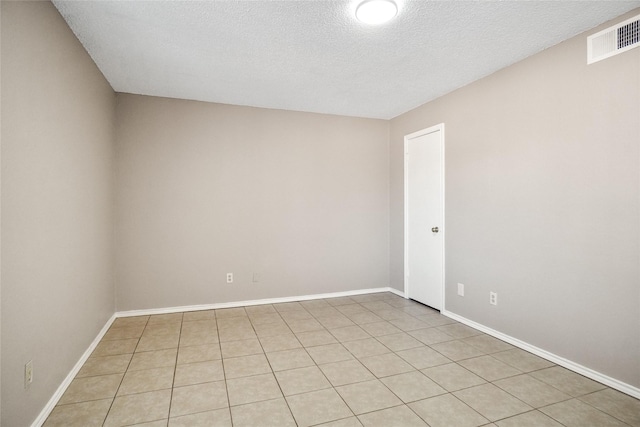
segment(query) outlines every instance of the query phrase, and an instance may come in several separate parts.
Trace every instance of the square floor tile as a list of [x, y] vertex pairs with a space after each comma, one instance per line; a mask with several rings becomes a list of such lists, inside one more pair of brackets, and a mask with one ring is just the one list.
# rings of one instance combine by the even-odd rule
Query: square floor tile
[[224, 371], [227, 379], [268, 373], [273, 372], [264, 354], [259, 355], [255, 355], [226, 359], [224, 361]]
[[459, 364], [472, 372], [488, 381], [493, 381], [504, 378], [515, 376], [520, 374], [520, 371], [492, 357], [487, 355], [460, 361]]
[[374, 338], [370, 338], [368, 339], [346, 342], [342, 344], [356, 357], [359, 358], [378, 355], [390, 353], [390, 350]]
[[454, 395], [489, 420], [494, 421], [529, 411], [533, 408], [502, 390], [491, 384], [484, 384], [460, 391], [454, 392]]
[[378, 316], [386, 321], [389, 321], [399, 319], [405, 316], [405, 313], [395, 308], [390, 308], [388, 309], [384, 309], [376, 310], [372, 311]]
[[236, 307], [232, 308], [216, 309], [215, 314], [217, 319], [226, 318], [247, 316], [247, 312], [246, 312], [244, 307]]
[[219, 337], [217, 331], [201, 330], [197, 330], [192, 332], [182, 332], [180, 336], [180, 341], [179, 343], [180, 347], [193, 346], [199, 346], [209, 344], [215, 344], [219, 342]]
[[249, 326], [243, 327], [235, 327], [219, 329], [218, 332], [219, 341], [222, 342], [241, 340], [253, 339], [258, 338], [252, 326]]
[[234, 427], [296, 427], [296, 423], [284, 399], [276, 399], [272, 400], [259, 402], [238, 406], [231, 407], [231, 411]]
[[350, 320], [359, 325], [369, 323], [379, 322], [384, 320], [371, 312], [367, 311], [368, 312], [361, 312], [349, 314], [344, 313]]
[[254, 326], [275, 323], [281, 323], [283, 320], [281, 316], [275, 310], [270, 313], [252, 314], [251, 313], [249, 317], [251, 322]]
[[211, 332], [216, 332], [218, 325], [217, 321], [213, 317], [208, 319], [203, 319], [187, 321], [184, 321], [181, 326], [181, 333], [189, 333], [206, 331]]
[[570, 399], [570, 396], [545, 383], [542, 382], [527, 374], [517, 376], [500, 380], [494, 382], [494, 384], [514, 396], [533, 407], [537, 408]]
[[384, 384], [377, 380], [363, 382], [337, 387], [336, 389], [352, 411], [357, 415], [395, 406], [402, 404], [402, 401], [389, 390]]
[[257, 315], [276, 313], [277, 315], [277, 312], [274, 307], [270, 304], [260, 304], [262, 305], [249, 306], [245, 307], [245, 311], [249, 317], [253, 317]]
[[338, 328], [350, 326], [354, 326], [356, 324], [350, 320], [342, 314], [337, 315], [328, 317], [318, 317], [317, 320], [326, 328], [330, 330]]
[[215, 310], [201, 310], [197, 311], [185, 312], [183, 316], [183, 322], [186, 322], [200, 320], [215, 320], [216, 316], [215, 314]]
[[104, 340], [100, 341], [91, 355], [93, 357], [116, 355], [134, 353], [139, 340], [136, 338], [132, 339], [114, 340], [106, 341]]
[[280, 312], [281, 317], [287, 321], [306, 320], [313, 319], [313, 316], [306, 310], [303, 308], [299, 310], [292, 310], [288, 311]]
[[446, 364], [451, 363], [451, 360], [442, 355], [429, 347], [420, 345], [420, 347], [399, 351], [395, 353], [417, 369], [423, 369]]
[[307, 311], [303, 309], [304, 310], [296, 310], [281, 312], [280, 315], [286, 322], [292, 322], [304, 320], [311, 320], [315, 318]]
[[149, 369], [165, 367], [174, 367], [176, 363], [176, 359], [177, 349], [170, 349], [136, 353], [135, 353], [127, 370], [130, 371], [144, 370]]
[[498, 427], [563, 427], [562, 425], [546, 415], [538, 411], [532, 411], [521, 414], [496, 422]]
[[437, 314], [427, 314], [425, 315], [416, 316], [416, 318], [424, 323], [429, 327], [433, 327], [456, 323], [457, 322], [443, 315]]
[[269, 353], [266, 354], [273, 370], [278, 371], [298, 368], [310, 366], [314, 366], [314, 362], [305, 350], [306, 349], [295, 349]]
[[217, 381], [225, 379], [222, 361], [218, 360], [210, 361], [179, 365], [175, 368], [175, 380], [174, 385], [175, 387]]
[[454, 396], [450, 394], [446, 394], [408, 404], [408, 406], [432, 427], [475, 427], [487, 424], [488, 420], [459, 400]]
[[361, 358], [360, 361], [366, 368], [379, 378], [402, 373], [413, 371], [414, 368], [394, 353], [386, 354]]
[[227, 358], [245, 356], [249, 355], [260, 354], [264, 352], [259, 340], [256, 338], [254, 339], [244, 340], [224, 342], [220, 343], [221, 349], [221, 353], [223, 358]]
[[291, 330], [283, 321], [282, 323], [276, 323], [262, 324], [254, 325], [255, 332], [259, 338], [269, 337], [283, 335], [292, 334]]
[[408, 334], [415, 338], [422, 343], [428, 345], [450, 341], [454, 340], [455, 338], [445, 333], [434, 328], [428, 328], [424, 329], [420, 329], [408, 332]]
[[327, 331], [313, 331], [309, 332], [302, 332], [295, 335], [304, 347], [308, 347], [328, 344], [337, 343], [337, 340]]
[[428, 427], [428, 425], [408, 407], [403, 405], [369, 413], [358, 416], [364, 427], [388, 427], [392, 426], [413, 427]]
[[400, 333], [388, 335], [380, 336], [377, 337], [377, 340], [391, 350], [395, 352], [415, 348], [424, 347], [422, 343], [408, 334], [401, 331]]
[[606, 388], [605, 386], [576, 373], [559, 366], [552, 367], [530, 373], [530, 375], [556, 388], [565, 393], [575, 397], [591, 393]]
[[340, 342], [353, 341], [362, 339], [371, 338], [371, 336], [364, 330], [360, 327], [356, 325], [333, 329], [329, 332]]
[[413, 331], [420, 329], [427, 328], [430, 326], [423, 322], [419, 320], [412, 317], [408, 318], [407, 317], [403, 317], [397, 319], [389, 320], [389, 322], [401, 330], [406, 332]]
[[513, 346], [505, 342], [491, 336], [484, 334], [480, 335], [474, 336], [467, 338], [461, 340], [466, 343], [473, 346], [488, 354], [510, 350], [514, 348]]
[[288, 321], [287, 323], [290, 329], [295, 333], [305, 332], [312, 331], [325, 330], [323, 326], [316, 320], [312, 318], [309, 319]]
[[232, 427], [230, 410], [227, 408], [209, 411], [186, 415], [178, 417], [170, 418], [169, 421], [168, 427]]
[[177, 364], [183, 364], [201, 362], [213, 360], [219, 360], [222, 358], [219, 344], [211, 344], [192, 346], [180, 346], [178, 353], [178, 357]]
[[457, 364], [452, 363], [450, 364], [442, 365], [422, 370], [422, 372], [441, 386], [451, 392], [485, 383], [485, 380]]
[[266, 400], [269, 400], [283, 397], [281, 390], [273, 374], [269, 373], [260, 375], [227, 380], [227, 387], [230, 405], [234, 406]]
[[312, 366], [310, 367], [302, 368], [276, 372], [276, 377], [285, 396], [287, 396], [319, 390], [329, 388], [331, 388], [331, 385], [317, 366]]
[[179, 321], [174, 323], [164, 323], [148, 325], [146, 326], [142, 335], [145, 337], [159, 335], [176, 335], [180, 334], [182, 325]]
[[317, 365], [353, 359], [353, 356], [340, 344], [329, 344], [327, 345], [306, 348], [307, 351]]
[[251, 330], [252, 324], [249, 318], [250, 317], [242, 316], [243, 317], [224, 318], [216, 320], [216, 324], [218, 329], [246, 329]]
[[155, 315], [151, 315], [148, 320], [147, 325], [151, 325], [155, 324], [173, 322], [182, 322], [183, 317], [183, 313], [174, 313]]
[[42, 427], [101, 427], [110, 408], [112, 403], [112, 398], [107, 399], [56, 406], [51, 413]]
[[290, 396], [286, 398], [299, 427], [305, 427], [348, 417], [354, 415], [334, 389], [328, 389]]
[[130, 426], [131, 427], [167, 427], [168, 419], [162, 419], [160, 420], [152, 421], [140, 423]]
[[415, 371], [407, 373], [392, 376], [381, 379], [384, 384], [405, 403], [412, 402], [447, 393], [447, 391], [420, 372]]
[[127, 371], [118, 390], [118, 396], [158, 390], [167, 389], [171, 389], [173, 384], [174, 371], [174, 367], [164, 367], [145, 370], [133, 371]]
[[484, 355], [484, 352], [470, 345], [458, 340], [443, 342], [431, 345], [432, 348], [442, 354], [446, 357], [454, 361], [459, 361], [465, 359], [476, 357]]
[[136, 352], [150, 351], [155, 350], [169, 349], [178, 347], [178, 342], [181, 334], [175, 333], [163, 335], [156, 335], [142, 336], [136, 348]]
[[114, 397], [124, 375], [123, 373], [91, 377], [77, 378], [73, 380], [57, 404], [77, 403], [85, 401], [102, 399]]
[[555, 364], [526, 351], [516, 348], [515, 349], [494, 353], [492, 353], [492, 356], [516, 368], [523, 372], [530, 372], [554, 366]]
[[145, 328], [145, 324], [139, 324], [139, 325], [123, 327], [117, 328], [111, 327], [103, 337], [102, 340], [106, 341], [109, 340], [114, 340], [136, 338], [140, 338]]
[[607, 389], [583, 396], [579, 399], [602, 411], [635, 427], [640, 427], [640, 400], [612, 389]]
[[132, 358], [132, 354], [119, 355], [98, 357], [90, 357], [84, 364], [76, 376], [78, 378], [93, 376], [123, 373], [126, 371]]
[[339, 420], [321, 424], [318, 425], [318, 427], [363, 427], [362, 423], [354, 416], [346, 418]]
[[457, 339], [461, 339], [484, 334], [480, 331], [460, 323], [456, 323], [454, 324], [446, 325], [435, 328]]
[[112, 324], [111, 328], [117, 328], [133, 326], [138, 326], [142, 325], [144, 327], [147, 323], [150, 316], [134, 316], [130, 317], [124, 317], [116, 318]]
[[337, 362], [321, 365], [319, 367], [332, 384], [334, 386], [338, 386], [375, 379], [374, 375], [368, 370], [357, 360], [349, 360], [347, 361]]
[[168, 389], [118, 397], [114, 400], [103, 427], [116, 427], [133, 425], [145, 422], [159, 420], [168, 418], [171, 395], [171, 390]]
[[540, 411], [551, 417], [567, 427], [624, 427], [628, 425], [599, 410], [577, 399], [570, 400], [558, 403], [540, 409]]
[[263, 337], [258, 334], [260, 342], [263, 348], [264, 352], [273, 352], [293, 349], [297, 348], [301, 348], [302, 346], [293, 333], [288, 333], [288, 334]]
[[171, 412], [170, 416], [173, 417], [224, 408], [229, 406], [227, 396], [226, 385], [224, 381], [206, 383], [180, 387], [174, 387], [171, 402]]
[[401, 333], [402, 331], [387, 321], [378, 322], [362, 324], [361, 328], [369, 334], [374, 337], [378, 337], [383, 336], [397, 334]]

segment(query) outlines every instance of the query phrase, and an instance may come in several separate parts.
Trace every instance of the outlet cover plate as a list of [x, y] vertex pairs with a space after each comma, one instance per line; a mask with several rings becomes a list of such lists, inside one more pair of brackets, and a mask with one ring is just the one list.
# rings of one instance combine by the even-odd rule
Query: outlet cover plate
[[489, 301], [491, 305], [497, 305], [497, 293], [495, 292], [490, 292], [490, 297]]

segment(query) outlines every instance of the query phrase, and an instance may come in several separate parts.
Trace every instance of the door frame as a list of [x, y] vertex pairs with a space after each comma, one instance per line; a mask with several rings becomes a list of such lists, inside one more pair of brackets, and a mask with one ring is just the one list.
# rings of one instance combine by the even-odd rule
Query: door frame
[[423, 129], [404, 136], [404, 237], [404, 295], [406, 299], [410, 298], [410, 287], [408, 277], [409, 270], [408, 243], [409, 234], [408, 229], [409, 212], [408, 187], [408, 145], [410, 140], [432, 133], [439, 131], [441, 154], [440, 158], [441, 168], [441, 201], [441, 206], [442, 224], [440, 225], [442, 236], [441, 244], [442, 254], [442, 263], [441, 267], [442, 271], [441, 296], [441, 307], [440, 312], [445, 311], [445, 285], [446, 281], [445, 274], [445, 263], [446, 259], [445, 244], [445, 235], [446, 231], [445, 222], [445, 127], [444, 122], [440, 124]]

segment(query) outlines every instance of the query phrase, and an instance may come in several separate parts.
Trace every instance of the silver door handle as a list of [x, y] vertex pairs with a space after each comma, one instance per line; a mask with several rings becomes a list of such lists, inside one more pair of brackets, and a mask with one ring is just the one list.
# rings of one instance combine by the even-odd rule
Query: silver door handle
[[433, 231], [431, 232], [438, 233], [439, 229], [438, 227], [434, 227], [430, 230]]

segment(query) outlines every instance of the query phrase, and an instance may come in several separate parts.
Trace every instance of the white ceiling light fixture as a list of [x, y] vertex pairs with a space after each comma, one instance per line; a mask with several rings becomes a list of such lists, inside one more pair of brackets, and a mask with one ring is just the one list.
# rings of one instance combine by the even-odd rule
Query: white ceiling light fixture
[[355, 14], [358, 20], [366, 24], [374, 25], [381, 24], [390, 20], [396, 16], [398, 11], [397, 5], [392, 0], [366, 0], [357, 7]]

